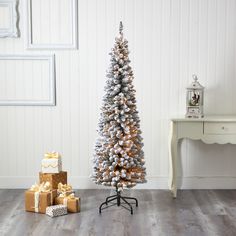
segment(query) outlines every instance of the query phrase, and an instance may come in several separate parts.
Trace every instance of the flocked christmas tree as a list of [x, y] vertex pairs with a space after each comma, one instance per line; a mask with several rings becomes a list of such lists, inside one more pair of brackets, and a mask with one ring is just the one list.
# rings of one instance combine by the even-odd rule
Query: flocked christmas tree
[[140, 128], [140, 121], [136, 107], [135, 90], [132, 82], [134, 78], [129, 58], [128, 41], [123, 36], [123, 25], [120, 21], [119, 35], [115, 40], [115, 45], [110, 54], [111, 56], [111, 64], [108, 71], [105, 89], [105, 94], [101, 111], [101, 116], [99, 122], [98, 132], [99, 136], [96, 142], [95, 148], [92, 180], [97, 184], [101, 184], [107, 186], [113, 186], [119, 190], [125, 187], [129, 188], [134, 186], [138, 183], [142, 183], [146, 182], [145, 178], [146, 172], [144, 165], [145, 162], [142, 148], [143, 146]]

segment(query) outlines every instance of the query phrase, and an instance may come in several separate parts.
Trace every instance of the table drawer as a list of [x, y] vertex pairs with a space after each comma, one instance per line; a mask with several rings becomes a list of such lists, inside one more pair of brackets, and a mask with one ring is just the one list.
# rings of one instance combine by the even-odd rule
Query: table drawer
[[236, 123], [228, 122], [204, 122], [204, 134], [236, 134]]

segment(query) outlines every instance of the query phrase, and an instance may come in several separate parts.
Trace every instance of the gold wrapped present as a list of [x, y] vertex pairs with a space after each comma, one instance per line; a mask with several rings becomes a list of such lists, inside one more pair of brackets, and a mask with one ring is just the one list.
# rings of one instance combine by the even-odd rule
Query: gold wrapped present
[[68, 212], [75, 213], [80, 212], [80, 199], [79, 197], [75, 197], [74, 193], [72, 193], [68, 195], [64, 194], [66, 193], [62, 193], [57, 197], [55, 199], [55, 204], [62, 204], [66, 206], [67, 206], [67, 208]]
[[67, 172], [63, 171], [62, 171], [58, 173], [44, 173], [40, 172], [39, 175], [40, 183], [48, 181], [49, 183], [50, 181], [51, 187], [52, 189], [56, 189], [58, 188], [58, 184], [60, 183], [65, 184], [67, 184]]
[[51, 190], [51, 187], [49, 182], [44, 183], [44, 182], [40, 184], [31, 185], [33, 186], [28, 190], [25, 193], [25, 210], [27, 211], [41, 213], [45, 213], [47, 207], [53, 205], [54, 200], [57, 195], [57, 190]]
[[57, 190], [58, 194], [62, 194], [61, 193], [68, 195], [72, 193], [73, 192], [72, 187], [71, 185], [59, 183], [58, 186]]

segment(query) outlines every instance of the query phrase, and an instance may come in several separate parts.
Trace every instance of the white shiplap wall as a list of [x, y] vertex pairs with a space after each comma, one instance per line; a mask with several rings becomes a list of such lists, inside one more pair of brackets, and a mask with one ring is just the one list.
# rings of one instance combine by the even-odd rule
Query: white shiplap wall
[[[19, 107], [0, 107], [0, 187], [29, 187], [37, 178], [37, 173], [40, 169], [40, 162], [45, 151], [56, 150], [62, 154], [64, 169], [68, 171], [70, 181], [75, 188], [92, 188], [97, 187], [88, 179], [91, 169], [91, 160], [103, 90], [105, 83], [105, 72], [109, 64], [109, 58], [108, 54], [114, 42], [114, 38], [117, 34], [119, 21], [123, 21], [125, 29], [125, 35], [129, 42], [131, 52], [130, 57], [135, 75], [135, 83], [145, 146], [145, 156], [149, 182], [139, 187], [148, 188], [167, 188], [168, 164], [168, 138], [169, 118], [178, 115], [185, 114], [185, 87], [192, 81], [191, 74], [196, 73], [199, 77], [201, 83], [206, 86], [205, 107], [205, 112], [209, 114], [236, 114], [236, 98], [235, 94], [236, 84], [236, 0], [230, 0], [88, 0], [79, 0], [78, 4], [79, 38], [79, 50], [58, 50], [53, 52], [56, 56], [57, 96], [57, 106], [53, 107]], [[182, 158], [183, 187], [192, 188], [231, 188], [236, 187], [236, 160], [235, 156], [236, 146], [230, 145], [206, 145], [200, 142], [183, 141], [181, 150]], [[30, 51], [25, 49], [24, 1], [20, 1], [19, 8], [21, 37], [17, 39], [0, 39], [0, 54], [38, 54], [44, 51]], [[43, 43], [50, 35], [41, 35], [39, 31], [34, 33]], [[44, 18], [40, 25], [46, 25], [49, 18]], [[54, 29], [60, 28], [60, 22], [53, 25]], [[65, 5], [65, 0], [60, 2]]]

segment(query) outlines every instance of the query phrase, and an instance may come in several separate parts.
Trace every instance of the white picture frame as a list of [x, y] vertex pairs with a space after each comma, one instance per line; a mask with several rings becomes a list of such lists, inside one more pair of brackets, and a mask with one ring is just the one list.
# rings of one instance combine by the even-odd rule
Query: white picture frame
[[0, 38], [11, 37], [19, 37], [18, 20], [19, 22], [18, 7], [18, 0], [0, 0], [0, 7], [6, 7], [8, 11], [9, 15], [9, 27], [5, 28], [0, 28]]
[[47, 62], [48, 62], [48, 68], [49, 68], [48, 72], [47, 72], [49, 76], [48, 75], [49, 81], [48, 80], [49, 89], [48, 100], [39, 100], [41, 99], [35, 100], [29, 100], [31, 99], [23, 100], [6, 99], [2, 100], [0, 98], [0, 106], [55, 106], [56, 104], [56, 86], [55, 65], [55, 56], [56, 55], [53, 54], [49, 55], [0, 55], [0, 60], [39, 60], [39, 61], [43, 60]]
[[72, 25], [71, 24], [72, 30], [72, 42], [70, 42], [62, 44], [53, 43], [53, 42], [49, 44], [41, 43], [34, 43], [33, 32], [32, 11], [32, 0], [25, 0], [27, 1], [26, 14], [26, 49], [46, 50], [69, 49], [78, 49], [78, 0], [68, 0], [68, 3], [72, 4], [71, 5], [71, 14], [70, 12]]

